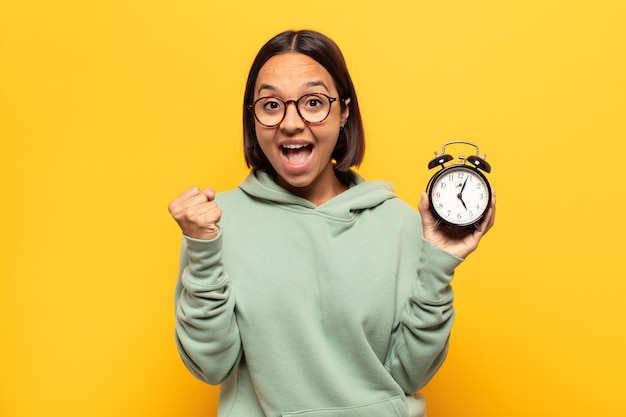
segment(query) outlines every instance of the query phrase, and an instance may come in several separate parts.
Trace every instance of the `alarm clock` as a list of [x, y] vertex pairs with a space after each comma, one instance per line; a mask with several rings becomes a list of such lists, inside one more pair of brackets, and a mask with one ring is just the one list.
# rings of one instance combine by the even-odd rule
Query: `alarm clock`
[[[492, 191], [489, 183], [482, 171], [487, 173], [491, 172], [491, 166], [485, 161], [486, 155], [479, 156], [479, 149], [476, 144], [464, 141], [452, 141], [443, 144], [441, 153], [435, 152], [436, 158], [430, 161], [428, 165], [429, 170], [440, 166], [442, 168], [432, 176], [427, 186], [427, 193], [429, 198], [430, 208], [437, 221], [449, 226], [462, 228], [472, 226], [478, 228], [481, 220], [491, 206]], [[445, 152], [446, 146], [459, 144], [475, 147], [476, 154], [468, 157], [458, 156], [459, 162], [444, 166], [455, 158]]]

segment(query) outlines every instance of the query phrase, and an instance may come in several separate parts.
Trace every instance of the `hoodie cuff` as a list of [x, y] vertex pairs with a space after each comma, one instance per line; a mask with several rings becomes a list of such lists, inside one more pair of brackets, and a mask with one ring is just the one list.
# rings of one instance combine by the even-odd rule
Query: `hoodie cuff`
[[422, 238], [423, 242], [418, 271], [418, 278], [415, 285], [415, 293], [420, 298], [438, 302], [446, 301], [453, 296], [452, 289], [450, 285], [454, 275], [454, 269], [464, 260], [440, 248], [431, 242]]
[[188, 257], [188, 263], [184, 277], [186, 281], [201, 286], [206, 287], [219, 286], [223, 285], [224, 277], [222, 273], [222, 231], [212, 240], [205, 240], [197, 239], [184, 235], [184, 239], [186, 246], [186, 250]]

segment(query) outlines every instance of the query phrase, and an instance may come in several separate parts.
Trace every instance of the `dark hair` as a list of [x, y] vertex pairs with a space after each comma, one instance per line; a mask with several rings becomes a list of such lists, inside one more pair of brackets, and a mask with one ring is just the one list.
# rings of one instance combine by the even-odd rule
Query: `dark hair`
[[[249, 167], [270, 172], [275, 172], [269, 161], [260, 148], [256, 135], [254, 116], [247, 106], [253, 102], [254, 96], [254, 89], [259, 72], [265, 63], [273, 56], [288, 52], [299, 53], [309, 56], [324, 67], [332, 77], [336, 85], [340, 99], [350, 99], [348, 104], [350, 110], [348, 119], [344, 127], [340, 132], [337, 144], [332, 154], [332, 158], [336, 161], [335, 169], [342, 172], [346, 172], [353, 166], [359, 166], [362, 161], [365, 148], [364, 131], [357, 96], [342, 53], [334, 41], [319, 32], [308, 30], [286, 31], [277, 35], [267, 42], [259, 51], [251, 66], [246, 85], [243, 108], [244, 150], [245, 161]], [[340, 101], [342, 108], [347, 105]]]

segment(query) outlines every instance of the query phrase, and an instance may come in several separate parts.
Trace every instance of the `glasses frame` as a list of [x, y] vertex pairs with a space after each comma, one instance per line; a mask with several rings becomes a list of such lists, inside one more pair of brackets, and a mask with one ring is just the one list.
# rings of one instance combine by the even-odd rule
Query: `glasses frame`
[[[286, 115], [288, 105], [293, 103], [300, 118], [308, 125], [318, 125], [323, 123], [329, 116], [332, 109], [332, 104], [337, 101], [345, 102], [345, 100], [337, 97], [331, 97], [326, 94], [314, 92], [315, 93], [308, 93], [303, 95], [297, 99], [293, 100], [284, 100], [278, 97], [270, 95], [261, 97], [255, 100], [253, 103], [246, 106], [249, 111], [251, 111], [255, 119], [262, 125], [269, 128], [273, 128], [278, 126], [283, 122]], [[309, 122], [301, 113], [298, 104], [303, 98], [311, 95], [324, 96], [329, 100], [329, 105], [328, 112], [324, 118], [317, 122]], [[279, 121], [272, 125], [268, 125], [260, 121], [255, 110], [256, 104], [260, 101], [269, 98], [273, 98], [283, 103], [283, 114]]]

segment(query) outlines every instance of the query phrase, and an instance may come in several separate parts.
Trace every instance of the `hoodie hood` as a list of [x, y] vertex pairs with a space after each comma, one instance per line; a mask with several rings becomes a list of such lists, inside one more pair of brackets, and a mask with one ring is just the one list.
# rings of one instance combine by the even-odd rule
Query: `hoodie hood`
[[305, 211], [315, 211], [321, 214], [345, 220], [352, 218], [356, 212], [374, 207], [387, 200], [397, 198], [390, 183], [382, 181], [366, 181], [358, 174], [353, 169], [343, 175], [349, 185], [349, 189], [319, 206], [303, 198], [294, 195], [278, 185], [273, 180], [266, 172], [251, 170], [247, 177], [239, 186], [242, 191], [255, 198], [280, 205], [292, 210]]

